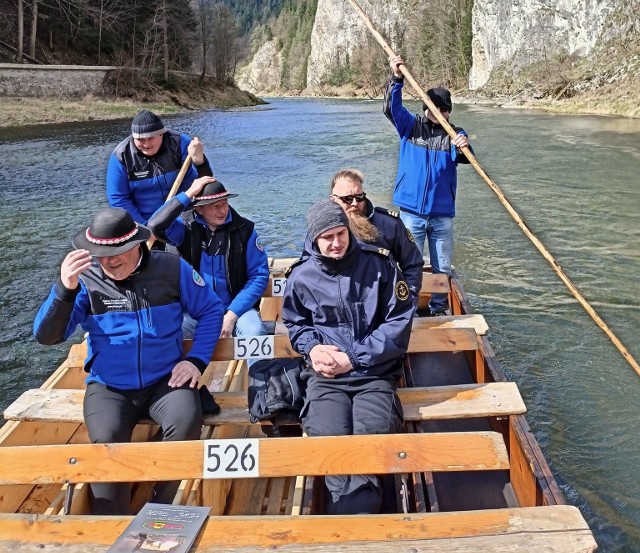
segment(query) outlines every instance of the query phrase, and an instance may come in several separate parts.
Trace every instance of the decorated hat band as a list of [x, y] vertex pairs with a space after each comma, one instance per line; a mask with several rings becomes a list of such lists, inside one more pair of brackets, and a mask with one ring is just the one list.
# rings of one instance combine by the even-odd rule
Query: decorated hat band
[[130, 232], [125, 235], [120, 237], [110, 238], [106, 239], [93, 237], [90, 233], [88, 228], [86, 231], [86, 238], [92, 243], [102, 245], [113, 245], [122, 243], [128, 240], [137, 234], [138, 230], [138, 226]]
[[223, 192], [211, 195], [209, 195], [199, 196], [195, 198], [197, 201], [213, 199], [229, 195], [229, 194], [226, 190]]

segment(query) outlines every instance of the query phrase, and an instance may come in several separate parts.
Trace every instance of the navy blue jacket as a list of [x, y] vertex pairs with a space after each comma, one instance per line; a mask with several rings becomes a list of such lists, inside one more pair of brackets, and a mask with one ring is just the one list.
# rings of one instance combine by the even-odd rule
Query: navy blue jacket
[[413, 238], [396, 212], [392, 212], [384, 208], [378, 207], [374, 208], [370, 201], [366, 200], [366, 213], [372, 224], [379, 230], [378, 239], [372, 244], [387, 249], [390, 255], [398, 264], [403, 276], [407, 283], [413, 295], [417, 296], [421, 288], [424, 262], [422, 254], [418, 249]]
[[209, 362], [221, 331], [223, 312], [220, 300], [205, 284], [203, 279], [183, 260], [170, 253], [154, 251], [150, 252], [144, 247], [140, 266], [124, 281], [115, 281], [105, 276], [97, 260], [82, 276], [77, 290], [69, 290], [59, 281], [53, 288], [37, 314], [33, 327], [35, 338], [40, 344], [51, 345], [66, 341], [79, 325], [88, 333], [88, 356], [85, 362], [85, 369], [89, 374], [86, 382], [97, 381], [121, 390], [143, 389], [155, 383], [170, 373], [183, 356], [181, 329], [184, 309], [198, 322], [192, 348], [186, 358], [203, 371]]
[[311, 349], [317, 344], [334, 345], [347, 354], [353, 367], [351, 371], [335, 378], [354, 376], [386, 376], [396, 372], [399, 360], [405, 355], [409, 342], [414, 305], [408, 287], [396, 265], [386, 256], [379, 253], [377, 248], [360, 244], [350, 234], [350, 245], [343, 259], [335, 260], [321, 255], [314, 243], [310, 256], [303, 258], [296, 263], [289, 274], [283, 299], [282, 318], [288, 329], [291, 342], [296, 351], [307, 357]]
[[[121, 142], [110, 156], [107, 169], [107, 199], [111, 207], [120, 207], [126, 209], [137, 223], [146, 225], [149, 218], [164, 203], [188, 153], [188, 146], [191, 141], [189, 136], [172, 131], [168, 131], [163, 134], [163, 142], [157, 154], [151, 157], [145, 156], [137, 149], [131, 136]], [[188, 189], [195, 178], [214, 175], [206, 157], [205, 162], [199, 166], [191, 165], [179, 187], [180, 191]]]
[[[220, 297], [225, 310], [230, 310], [239, 317], [259, 302], [268, 285], [269, 277], [268, 257], [259, 242], [253, 222], [240, 216], [230, 207], [226, 222], [212, 231], [205, 222], [195, 211], [189, 210], [179, 216], [186, 207], [191, 205], [191, 201], [185, 193], [181, 193], [159, 209], [149, 221], [149, 227], [155, 236], [176, 246], [184, 257], [196, 267], [207, 283]], [[199, 259], [193, 259], [194, 255], [199, 255]]]
[[[432, 123], [425, 117], [411, 114], [402, 104], [403, 79], [392, 77], [385, 87], [383, 112], [393, 124], [400, 138], [400, 147], [398, 169], [392, 202], [403, 210], [419, 216], [437, 216], [454, 217], [457, 186], [457, 163], [469, 163], [465, 155], [458, 152], [447, 133], [441, 125]], [[456, 132], [466, 134], [463, 129], [453, 126]]]

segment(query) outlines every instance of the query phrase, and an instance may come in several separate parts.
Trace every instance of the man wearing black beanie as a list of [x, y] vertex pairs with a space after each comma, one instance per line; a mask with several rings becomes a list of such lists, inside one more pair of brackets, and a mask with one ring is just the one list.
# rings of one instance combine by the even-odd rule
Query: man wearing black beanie
[[213, 175], [212, 169], [204, 153], [202, 144], [197, 137], [192, 139], [188, 135], [168, 130], [159, 116], [149, 110], [142, 110], [134, 117], [131, 127], [131, 135], [116, 147], [109, 160], [107, 171], [107, 198], [111, 207], [120, 207], [126, 209], [137, 223], [146, 225], [149, 218], [167, 200], [169, 192], [187, 156], [191, 156], [192, 163], [180, 186], [179, 191], [186, 191], [197, 177]]
[[[408, 348], [414, 305], [409, 288], [396, 265], [383, 250], [357, 241], [348, 228], [349, 221], [343, 209], [327, 198], [313, 205], [307, 215], [309, 255], [298, 261], [290, 270], [283, 300], [282, 319], [288, 330], [292, 346], [307, 361], [301, 377], [306, 383], [305, 403], [301, 415], [304, 431], [310, 436], [330, 436], [392, 433], [398, 431], [402, 423], [402, 408], [396, 393], [398, 379], [402, 372], [402, 360]], [[381, 483], [376, 475], [359, 475], [325, 476], [326, 493], [325, 510], [327, 514], [377, 513], [381, 507]]]
[[[469, 162], [460, 149], [469, 146], [466, 132], [461, 128], [453, 127], [457, 134], [455, 138], [451, 138], [430, 110], [423, 103], [423, 114], [411, 114], [402, 104], [403, 75], [399, 68], [404, 62], [400, 56], [390, 58], [389, 63], [393, 73], [385, 88], [383, 112], [395, 127], [400, 139], [400, 147], [397, 176], [394, 188], [393, 203], [401, 209], [400, 218], [411, 233], [422, 255], [427, 239], [430, 262], [433, 273], [450, 274], [453, 252], [453, 218], [455, 214], [455, 202], [457, 187], [457, 164]], [[428, 89], [427, 95], [447, 121], [453, 108], [450, 93], [445, 87]], [[445, 315], [448, 307], [447, 294], [432, 294], [429, 306], [429, 315]]]

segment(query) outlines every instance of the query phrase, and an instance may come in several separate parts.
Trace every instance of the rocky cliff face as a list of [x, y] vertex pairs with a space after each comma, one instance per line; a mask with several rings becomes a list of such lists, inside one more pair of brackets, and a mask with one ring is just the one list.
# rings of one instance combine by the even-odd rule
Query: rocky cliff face
[[529, 64], [563, 53], [584, 57], [589, 55], [599, 43], [610, 38], [622, 30], [617, 24], [612, 25], [612, 19], [622, 14], [627, 23], [638, 22], [638, 14], [629, 8], [629, 19], [624, 13], [628, 0], [475, 0], [473, 11], [473, 63], [469, 79], [469, 87], [473, 90], [480, 88], [489, 80], [492, 70], [501, 65], [506, 65], [515, 72]]
[[[640, 70], [640, 18], [638, 14], [638, 0], [475, 0], [473, 10], [473, 64], [469, 77], [469, 89], [474, 90], [484, 87], [480, 93], [493, 97], [501, 90], [507, 98], [561, 99], [581, 95], [594, 90], [600, 91], [604, 99], [614, 93], [619, 97], [636, 99]], [[367, 48], [381, 48], [371, 39], [370, 32], [347, 0], [318, 0], [310, 41], [310, 48], [293, 58], [299, 60], [300, 76], [297, 83], [303, 82], [306, 68], [306, 94], [324, 93], [323, 84], [340, 84], [335, 72], [352, 64], [355, 55]], [[414, 0], [357, 0], [363, 10], [396, 50], [402, 51], [421, 38], [420, 20]], [[255, 93], [278, 92], [292, 60], [283, 58], [274, 40], [262, 45], [247, 68], [243, 69], [237, 81], [240, 86]], [[429, 13], [436, 4], [421, 4]]]
[[246, 90], [254, 94], [259, 93], [267, 93], [277, 91], [280, 85], [281, 63], [281, 57], [277, 49], [277, 38], [267, 42], [260, 47], [249, 64], [241, 69], [235, 79], [237, 86], [241, 89]]
[[[313, 29], [311, 35], [311, 49], [307, 64], [307, 91], [313, 94], [321, 83], [325, 82], [332, 73], [342, 66], [349, 65], [355, 48], [366, 43], [370, 32], [347, 0], [318, 0]], [[283, 61], [276, 47], [277, 43], [275, 39], [261, 46], [248, 65], [240, 69], [236, 78], [236, 85], [253, 93], [263, 93], [275, 91], [279, 88], [283, 66]], [[391, 40], [403, 30], [403, 19], [406, 7], [411, 0], [358, 0], [359, 5], [379, 30]]]
[[[311, 39], [311, 52], [308, 63], [307, 74], [308, 89], [313, 90], [341, 65], [348, 64], [355, 48], [366, 43], [370, 32], [347, 0], [318, 0], [316, 16]], [[385, 36], [393, 40], [403, 26], [403, 18], [410, 0], [358, 0], [358, 4], [371, 20], [375, 27]], [[396, 46], [391, 44], [392, 49]]]

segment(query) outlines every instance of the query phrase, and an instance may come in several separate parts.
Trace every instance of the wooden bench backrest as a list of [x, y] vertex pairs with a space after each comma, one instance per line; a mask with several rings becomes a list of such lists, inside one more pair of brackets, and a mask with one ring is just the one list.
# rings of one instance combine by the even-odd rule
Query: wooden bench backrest
[[[433, 327], [438, 324], [438, 318], [433, 318], [433, 323], [419, 323], [412, 327], [411, 336], [407, 353], [445, 352], [460, 351], [473, 351], [478, 349], [478, 340], [474, 328]], [[294, 351], [287, 335], [276, 334], [274, 338], [274, 358], [288, 358], [301, 357], [298, 353]], [[234, 359], [234, 338], [229, 338], [219, 339], [212, 357], [211, 361], [225, 361]], [[185, 353], [189, 351], [191, 346], [191, 341], [185, 339], [184, 344]]]
[[[493, 432], [457, 432], [453, 433], [400, 434], [299, 438], [259, 439], [259, 477], [313, 476], [317, 475], [367, 473], [379, 474], [433, 471], [509, 470], [508, 454], [501, 434]], [[0, 448], [0, 484], [38, 484], [92, 482], [126, 482], [193, 479], [202, 477], [206, 441], [195, 441], [33, 446]]]

